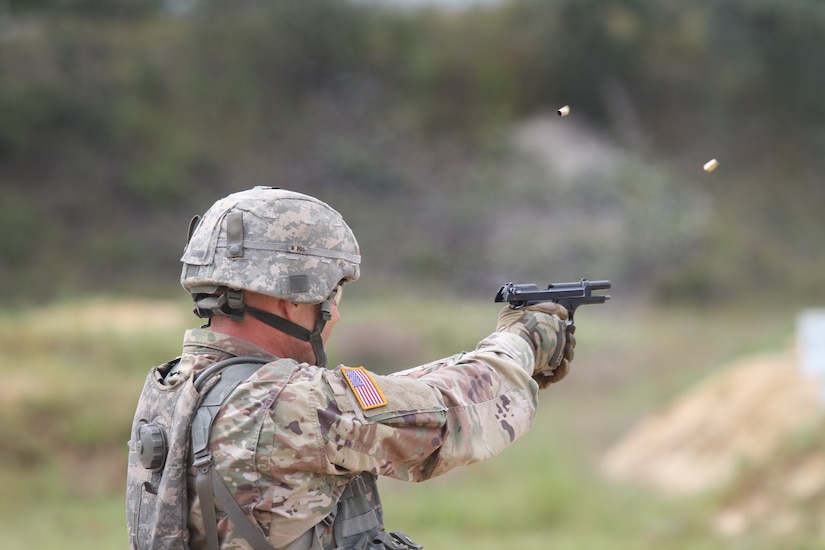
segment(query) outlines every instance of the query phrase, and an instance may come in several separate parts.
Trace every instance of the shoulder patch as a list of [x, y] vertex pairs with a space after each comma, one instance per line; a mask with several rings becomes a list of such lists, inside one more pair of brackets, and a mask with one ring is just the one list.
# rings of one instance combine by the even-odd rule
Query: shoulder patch
[[357, 368], [347, 367], [342, 367], [342, 371], [347, 382], [354, 393], [360, 405], [363, 410], [368, 410], [384, 406], [388, 404], [380, 388], [375, 381], [370, 373], [362, 366]]

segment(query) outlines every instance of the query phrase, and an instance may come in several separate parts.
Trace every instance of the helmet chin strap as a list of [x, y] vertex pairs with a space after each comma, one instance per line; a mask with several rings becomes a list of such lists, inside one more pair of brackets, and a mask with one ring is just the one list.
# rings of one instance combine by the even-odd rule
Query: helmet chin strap
[[301, 340], [309, 342], [315, 355], [315, 364], [320, 367], [326, 367], [328, 358], [323, 345], [322, 332], [326, 324], [331, 318], [331, 300], [327, 299], [320, 304], [318, 317], [313, 331], [272, 313], [255, 308], [245, 307], [244, 311], [260, 321], [275, 329]]
[[273, 328], [300, 340], [309, 342], [315, 356], [315, 366], [326, 367], [328, 358], [324, 348], [322, 337], [322, 332], [326, 324], [332, 317], [331, 312], [332, 302], [338, 290], [337, 286], [334, 292], [324, 301], [319, 306], [319, 312], [313, 331], [277, 315], [260, 309], [247, 306], [243, 299], [242, 291], [230, 289], [226, 293], [216, 296], [212, 295], [195, 297], [195, 314], [202, 318], [210, 318], [216, 315], [228, 316], [235, 321], [241, 321], [246, 313]]

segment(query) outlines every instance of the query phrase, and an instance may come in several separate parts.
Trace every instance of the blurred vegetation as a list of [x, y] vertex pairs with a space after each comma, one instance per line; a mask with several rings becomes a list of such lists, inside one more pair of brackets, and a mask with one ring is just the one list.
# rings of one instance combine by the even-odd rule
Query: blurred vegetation
[[[505, 279], [540, 283], [579, 277], [610, 278], [625, 295], [684, 300], [778, 296], [801, 303], [817, 295], [823, 269], [825, 129], [825, 62], [819, 54], [825, 29], [825, 7], [816, 0], [707, 0], [676, 4], [651, 0], [503, 1], [450, 10], [342, 0], [5, 0], [0, 7], [0, 285], [14, 289], [7, 301], [40, 301], [95, 290], [162, 294], [174, 290], [187, 220], [226, 193], [263, 183], [318, 195], [345, 214], [363, 245], [365, 274], [374, 281], [426, 283], [490, 296]], [[568, 103], [571, 117], [546, 119], [555, 141], [532, 135], [533, 157], [513, 138], [521, 128]], [[602, 145], [590, 150], [573, 133], [574, 127]], [[713, 174], [702, 173], [702, 164], [715, 156], [721, 165]]]

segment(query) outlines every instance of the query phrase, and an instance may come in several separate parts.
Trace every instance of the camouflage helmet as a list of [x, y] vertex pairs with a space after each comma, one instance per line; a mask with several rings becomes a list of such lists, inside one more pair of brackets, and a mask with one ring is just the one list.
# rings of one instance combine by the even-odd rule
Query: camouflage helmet
[[190, 230], [190, 237], [182, 257], [181, 285], [192, 295], [213, 294], [223, 287], [236, 290], [256, 292], [296, 303], [313, 304], [325, 302], [340, 283], [356, 281], [359, 276], [360, 250], [353, 233], [340, 214], [325, 203], [308, 195], [271, 187], [257, 187], [236, 193], [217, 201]]

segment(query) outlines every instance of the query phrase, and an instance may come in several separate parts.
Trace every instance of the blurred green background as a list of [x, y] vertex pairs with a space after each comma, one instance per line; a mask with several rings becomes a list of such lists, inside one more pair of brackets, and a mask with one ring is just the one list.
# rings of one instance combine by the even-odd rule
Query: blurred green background
[[[817, 0], [731, 0], [682, 3], [635, 0], [415, 2], [324, 0], [4, 0], [0, 2], [0, 286], [6, 290], [0, 310], [0, 475], [5, 497], [0, 509], [0, 545], [4, 548], [125, 548], [123, 498], [126, 445], [135, 402], [148, 367], [177, 355], [183, 328], [197, 324], [177, 282], [187, 223], [220, 196], [258, 184], [282, 187], [318, 196], [340, 211], [358, 235], [364, 259], [361, 281], [347, 292], [331, 358], [388, 372], [473, 347], [493, 326], [497, 309], [491, 298], [504, 281], [546, 283], [584, 277], [614, 281], [610, 303], [580, 312], [576, 372], [545, 394], [535, 431], [495, 460], [420, 486], [388, 484], [384, 496], [390, 528], [405, 530], [430, 548], [777, 548], [818, 548], [824, 536], [817, 522], [825, 491], [812, 491], [792, 507], [806, 511], [791, 529], [723, 538], [712, 529], [714, 515], [759, 478], [774, 478], [819, 449], [818, 417], [766, 465], [742, 464], [737, 481], [698, 496], [677, 498], [607, 481], [599, 474], [599, 459], [631, 426], [738, 357], [793, 346], [795, 317], [802, 308], [823, 307], [825, 169], [825, 6]], [[701, 167], [714, 157], [720, 167], [707, 174]]]

